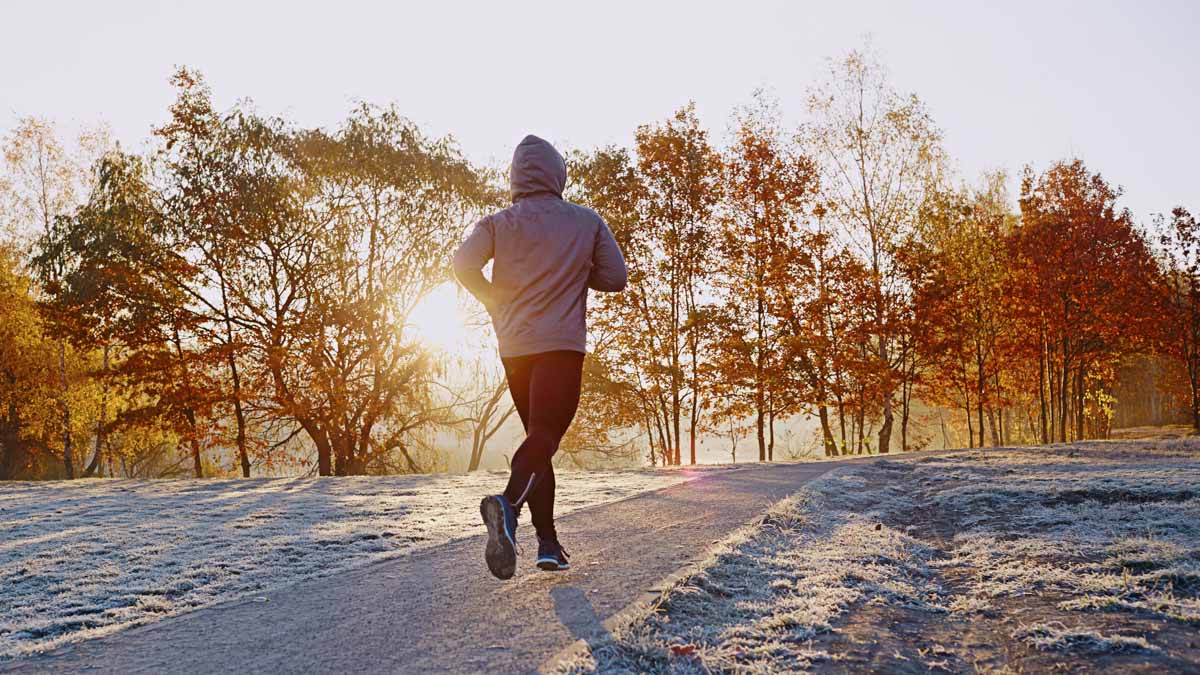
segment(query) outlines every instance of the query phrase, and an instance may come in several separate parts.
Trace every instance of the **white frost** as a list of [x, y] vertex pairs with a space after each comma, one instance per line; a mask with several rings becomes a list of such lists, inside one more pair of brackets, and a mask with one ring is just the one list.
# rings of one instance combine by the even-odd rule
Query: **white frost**
[[[0, 488], [0, 660], [108, 633], [175, 614], [420, 549], [482, 532], [477, 507], [480, 496], [502, 490], [506, 476], [498, 473], [342, 478], [135, 481], [93, 480], [3, 484]], [[561, 514], [685, 481], [692, 472], [671, 470], [560, 472], [555, 512]]]

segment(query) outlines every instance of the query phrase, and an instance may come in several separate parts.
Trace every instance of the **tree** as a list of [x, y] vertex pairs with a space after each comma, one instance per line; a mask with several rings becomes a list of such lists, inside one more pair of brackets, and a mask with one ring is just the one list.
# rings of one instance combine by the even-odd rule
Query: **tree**
[[[56, 385], [56, 345], [44, 332], [43, 320], [35, 300], [35, 281], [21, 268], [18, 250], [10, 244], [0, 245], [0, 480], [47, 476], [46, 463], [54, 457], [46, 431], [57, 425], [46, 412], [57, 408], [60, 394]], [[60, 457], [52, 460], [61, 467]]]
[[320, 474], [358, 474], [392, 465], [387, 456], [397, 452], [409, 470], [416, 470], [414, 432], [447, 417], [449, 406], [435, 406], [431, 394], [433, 367], [420, 345], [403, 329], [414, 306], [435, 287], [447, 280], [448, 256], [457, 241], [458, 224], [472, 218], [492, 197], [478, 176], [448, 140], [429, 140], [393, 109], [363, 106], [334, 135], [319, 131], [294, 132], [243, 115], [248, 139], [262, 139], [255, 171], [263, 192], [278, 195], [269, 208], [256, 208], [257, 218], [239, 221], [240, 262], [227, 287], [259, 375], [269, 387], [273, 413], [296, 421], [316, 447]]
[[757, 91], [754, 103], [735, 116], [733, 144], [725, 160], [726, 205], [718, 246], [724, 303], [720, 313], [721, 337], [716, 343], [713, 384], [725, 402], [722, 417], [741, 417], [748, 411], [754, 418], [760, 462], [774, 458], [775, 419], [792, 409], [801, 400], [814, 400], [786, 387], [788, 381], [777, 357], [781, 349], [779, 318], [772, 310], [773, 284], [782, 284], [786, 293], [794, 286], [812, 281], [772, 275], [772, 270], [788, 267], [790, 257], [801, 254], [796, 245], [800, 229], [816, 187], [816, 169], [810, 160], [785, 144], [776, 104]]
[[1160, 214], [1156, 219], [1162, 253], [1161, 273], [1157, 276], [1159, 301], [1163, 310], [1160, 317], [1157, 345], [1160, 351], [1183, 365], [1186, 372], [1190, 398], [1190, 412], [1194, 429], [1200, 432], [1200, 224], [1183, 206], [1172, 210], [1170, 221]]
[[690, 428], [690, 462], [695, 464], [697, 433], [700, 423], [701, 403], [705, 395], [701, 351], [711, 323], [702, 295], [709, 272], [713, 241], [712, 214], [720, 200], [721, 158], [711, 146], [692, 105], [688, 105], [663, 124], [641, 126], [635, 135], [638, 166], [645, 199], [641, 224], [649, 245], [643, 248], [649, 254], [642, 271], [653, 278], [646, 286], [645, 309], [659, 326], [670, 378], [668, 383], [669, 425], [674, 443], [673, 463], [681, 463], [681, 419], [686, 413]]
[[901, 336], [902, 318], [909, 296], [896, 257], [914, 226], [926, 191], [940, 164], [940, 135], [923, 103], [914, 95], [903, 96], [893, 89], [884, 68], [871, 53], [854, 51], [842, 59], [832, 62], [827, 80], [810, 90], [807, 105], [813, 120], [800, 133], [807, 149], [821, 167], [821, 192], [832, 213], [842, 224], [843, 232], [863, 258], [871, 274], [870, 296], [862, 307], [870, 325], [872, 357], [878, 360], [883, 379], [878, 395], [882, 418], [878, 438], [879, 452], [887, 453], [892, 435], [896, 389], [904, 376], [902, 354], [897, 348]]
[[[74, 152], [69, 151], [57, 139], [53, 125], [45, 120], [28, 117], [19, 120], [17, 127], [6, 140], [4, 152], [16, 228], [20, 232], [51, 236], [57, 218], [67, 214], [78, 202], [80, 193], [85, 190], [87, 157], [96, 153], [107, 144], [105, 131], [85, 132], [80, 138]], [[68, 346], [65, 339], [59, 339], [57, 349], [58, 355], [60, 434], [63, 464], [67, 478], [75, 478], [75, 465], [72, 431]], [[61, 277], [70, 261], [43, 259], [37, 270], [42, 286], [53, 286]], [[50, 329], [60, 332], [52, 323]]]
[[928, 196], [916, 239], [904, 256], [905, 271], [914, 290], [915, 319], [921, 332], [915, 352], [929, 367], [923, 392], [929, 399], [961, 408], [966, 416], [969, 447], [985, 446], [985, 409], [992, 424], [992, 445], [1000, 445], [1003, 409], [1004, 397], [1000, 385], [1000, 373], [1007, 365], [1002, 354], [1011, 324], [1006, 296], [1010, 265], [1007, 243], [1015, 219], [1008, 211], [1004, 174], [985, 175], [983, 187], [937, 190]]
[[[869, 276], [866, 269], [847, 247], [838, 244], [824, 226], [824, 210], [819, 205], [815, 210], [816, 228], [800, 233], [778, 265], [773, 266], [768, 281], [770, 308], [780, 321], [779, 367], [799, 400], [815, 411], [820, 422], [824, 451], [827, 456], [849, 453], [854, 444], [862, 451], [861, 436], [856, 444], [847, 432], [847, 419], [859, 420], [855, 423], [861, 430], [866, 391], [874, 391], [878, 377], [873, 360], [864, 357], [862, 346], [867, 338], [867, 327], [861, 311], [861, 301], [870, 295]], [[829, 413], [832, 406], [838, 413], [840, 444], [834, 434]]]
[[[63, 323], [72, 342], [102, 346], [104, 364], [97, 378], [102, 384], [102, 398], [95, 436], [95, 450], [87, 474], [98, 469], [110, 430], [139, 435], [168, 429], [190, 447], [194, 476], [203, 476], [201, 447], [209, 433], [203, 428], [220, 396], [220, 388], [212, 376], [215, 354], [197, 350], [197, 326], [202, 317], [188, 310], [188, 294], [197, 293], [195, 266], [176, 253], [157, 190], [150, 183], [150, 168], [142, 157], [111, 151], [94, 164], [95, 181], [85, 203], [68, 216], [58, 218], [52, 231], [42, 238], [39, 261], [72, 261], [50, 293], [50, 304], [57, 315], [74, 319]], [[108, 422], [107, 401], [110, 380], [122, 402]]]
[[657, 237], [646, 225], [647, 188], [632, 156], [627, 150], [609, 147], [586, 154], [570, 155], [570, 173], [574, 178], [569, 197], [592, 206], [604, 216], [624, 254], [630, 279], [623, 293], [598, 295], [589, 312], [591, 364], [584, 362], [590, 373], [602, 373], [609, 385], [583, 388], [580, 410], [604, 410], [617, 413], [606, 421], [611, 428], [640, 428], [648, 440], [650, 461], [674, 464], [677, 445], [671, 422], [672, 406], [669, 399], [674, 381], [669, 336], [660, 297], [657, 259], [661, 248]]
[[1131, 214], [1116, 205], [1121, 191], [1110, 186], [1099, 174], [1091, 174], [1081, 160], [1058, 162], [1039, 175], [1027, 166], [1021, 182], [1021, 221], [1011, 241], [1013, 266], [1011, 294], [1020, 299], [1016, 317], [1025, 324], [1023, 333], [1031, 338], [1026, 353], [1037, 354], [1040, 374], [1039, 391], [1045, 440], [1055, 437], [1060, 441], [1083, 438], [1089, 375], [1111, 370], [1115, 358], [1136, 348], [1144, 336], [1150, 335], [1153, 265], [1144, 239], [1133, 226]]

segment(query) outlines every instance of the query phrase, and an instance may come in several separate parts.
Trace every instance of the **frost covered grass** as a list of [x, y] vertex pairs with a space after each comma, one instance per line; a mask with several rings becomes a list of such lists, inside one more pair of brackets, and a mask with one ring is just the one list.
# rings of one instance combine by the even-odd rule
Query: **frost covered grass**
[[1127, 651], [1152, 651], [1156, 649], [1143, 638], [1101, 634], [1093, 630], [1072, 630], [1060, 623], [1051, 624], [1039, 623], [1019, 629], [1014, 636], [1039, 649], [1093, 653], [1101, 653]]
[[671, 588], [647, 615], [630, 620], [559, 666], [565, 672], [770, 672], [832, 668], [914, 672], [1036, 671], [1050, 669], [1200, 669], [1200, 598], [1200, 439], [1179, 437], [1153, 440], [1083, 443], [1034, 448], [973, 450], [927, 456], [909, 456], [839, 469], [776, 506], [760, 522], [720, 545], [701, 569]]
[[[926, 486], [950, 479], [954, 484], [930, 491], [933, 505], [970, 526], [955, 533], [951, 557], [942, 564], [974, 571], [964, 604], [989, 605], [991, 599], [1051, 592], [1062, 597], [1059, 607], [1069, 610], [1125, 610], [1200, 625], [1200, 455], [1195, 439], [1157, 443], [1085, 444], [1069, 448], [1056, 448], [1041, 457], [1034, 451], [977, 451], [926, 464], [918, 473]], [[938, 474], [929, 468], [938, 464], [951, 470]]]
[[741, 531], [717, 547], [698, 571], [667, 591], [646, 619], [628, 624], [560, 666], [561, 672], [775, 672], [807, 669], [840, 657], [813, 645], [813, 639], [832, 630], [838, 617], [857, 607], [887, 605], [945, 614], [941, 591], [930, 570], [931, 549], [900, 530], [880, 525], [872, 508], [879, 500], [865, 500], [862, 481], [852, 469], [815, 481], [798, 494], [775, 505], [758, 523]]
[[[91, 480], [45, 483], [5, 483], [0, 490], [0, 660], [104, 634], [216, 603], [410, 552], [481, 532], [477, 507], [480, 496], [501, 490], [505, 476], [486, 474], [346, 478], [136, 481]], [[684, 481], [688, 472], [632, 470], [567, 473], [560, 477], [555, 510], [560, 514]]]

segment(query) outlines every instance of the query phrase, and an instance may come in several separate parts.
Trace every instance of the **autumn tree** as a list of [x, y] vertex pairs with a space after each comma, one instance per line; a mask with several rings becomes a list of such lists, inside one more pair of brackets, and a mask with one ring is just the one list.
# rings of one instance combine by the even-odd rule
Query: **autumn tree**
[[[5, 141], [4, 154], [12, 220], [17, 231], [33, 237], [50, 236], [57, 219], [69, 213], [78, 203], [87, 188], [87, 169], [91, 158], [103, 151], [108, 142], [104, 129], [82, 133], [74, 148], [68, 148], [61, 143], [52, 124], [45, 120], [28, 117], [20, 120], [16, 128]], [[76, 473], [72, 430], [73, 426], [71, 405], [70, 348], [66, 337], [59, 337], [57, 345], [59, 387], [60, 445], [66, 478], [74, 478]], [[44, 259], [37, 269], [39, 280], [43, 286], [53, 286], [61, 277], [71, 261]], [[61, 316], [50, 316], [49, 331], [62, 334]]]
[[703, 348], [712, 322], [703, 294], [711, 269], [714, 240], [714, 210], [721, 200], [721, 158], [709, 143], [707, 133], [700, 125], [693, 105], [688, 105], [664, 123], [641, 126], [635, 135], [638, 170], [644, 190], [645, 203], [642, 208], [642, 235], [649, 240], [641, 249], [648, 254], [642, 271], [650, 276], [643, 298], [661, 336], [660, 349], [669, 378], [666, 395], [669, 406], [669, 430], [674, 443], [673, 463], [680, 464], [682, 420], [686, 415], [689, 424], [690, 462], [695, 463], [697, 438], [706, 384], [703, 377]]
[[54, 474], [48, 465], [52, 461], [55, 468], [63, 466], [61, 456], [50, 447], [48, 432], [60, 424], [49, 412], [57, 409], [60, 395], [57, 384], [57, 344], [44, 333], [43, 320], [36, 303], [36, 281], [22, 268], [20, 250], [10, 242], [0, 245], [0, 480], [37, 477]]
[[1040, 175], [1027, 167], [1021, 180], [1021, 220], [1011, 240], [1013, 267], [1010, 291], [1021, 300], [1015, 317], [1024, 323], [1023, 332], [1031, 342], [1027, 353], [1036, 355], [1040, 375], [1038, 384], [1043, 441], [1083, 438], [1088, 394], [1097, 383], [1088, 376], [1110, 371], [1115, 358], [1134, 349], [1149, 332], [1153, 264], [1145, 240], [1134, 227], [1130, 213], [1116, 204], [1121, 191], [1109, 185], [1100, 175], [1091, 173], [1081, 160], [1056, 163]]
[[[88, 474], [100, 463], [111, 431], [139, 437], [166, 431], [188, 446], [194, 477], [203, 477], [202, 446], [212, 440], [207, 426], [221, 389], [211, 376], [220, 356], [198, 349], [197, 326], [204, 317], [189, 310], [189, 295], [196, 292], [195, 266], [177, 253], [168, 222], [162, 215], [160, 193], [151, 182], [151, 170], [144, 157], [111, 151], [94, 164], [95, 181], [84, 204], [66, 217], [59, 218], [51, 232], [42, 239], [39, 259], [72, 261], [52, 290], [51, 303], [59, 315], [74, 317], [66, 327], [76, 343], [102, 345], [102, 368], [96, 377], [102, 385], [101, 413], [95, 432], [95, 450]], [[114, 396], [121, 399], [108, 416], [109, 382], [115, 383]]]
[[412, 334], [403, 330], [415, 305], [436, 286], [447, 280], [448, 256], [457, 241], [458, 224], [475, 215], [487, 198], [481, 180], [447, 140], [430, 140], [392, 108], [363, 106], [336, 132], [290, 130], [280, 124], [243, 114], [237, 121], [256, 154], [248, 180], [258, 186], [258, 195], [274, 195], [268, 203], [249, 210], [255, 217], [239, 220], [231, 238], [237, 242], [239, 263], [227, 286], [253, 362], [269, 393], [273, 414], [287, 417], [302, 428], [316, 448], [319, 473], [345, 475], [384, 469], [398, 453], [406, 470], [418, 470], [413, 432], [436, 422], [448, 408], [434, 404], [429, 387], [434, 373], [429, 358]]
[[789, 258], [803, 253], [796, 248], [801, 228], [816, 187], [816, 171], [812, 163], [789, 144], [782, 131], [778, 109], [762, 92], [757, 92], [754, 103], [735, 116], [732, 147], [727, 150], [724, 175], [726, 204], [718, 245], [723, 304], [719, 312], [719, 337], [714, 346], [712, 386], [724, 404], [718, 407], [725, 417], [753, 417], [760, 461], [774, 460], [775, 418], [793, 411], [800, 401], [822, 400], [820, 395], [809, 396], [790, 387], [781, 359], [780, 321], [772, 306], [773, 285], [782, 285], [784, 293], [792, 292], [792, 287], [809, 283], [812, 279], [788, 278], [773, 274], [773, 270], [789, 267]]
[[[592, 374], [603, 373], [610, 386], [584, 388], [580, 408], [615, 410], [620, 415], [607, 421], [614, 427], [638, 427], [648, 440], [650, 463], [674, 464], [677, 446], [672, 419], [672, 385], [678, 380], [673, 376], [669, 324], [663, 318], [658, 282], [659, 240], [644, 224], [648, 193], [634, 157], [625, 149], [607, 147], [587, 154], [575, 153], [569, 157], [572, 182], [568, 187], [570, 198], [591, 206], [604, 216], [626, 259], [629, 281], [624, 293], [598, 295], [590, 305], [589, 326]], [[598, 396], [619, 396], [616, 400], [600, 401]]]
[[[870, 285], [867, 270], [849, 248], [834, 237], [825, 223], [825, 211], [819, 204], [814, 210], [812, 228], [798, 233], [768, 275], [768, 300], [772, 314], [778, 317], [780, 328], [778, 363], [786, 384], [809, 412], [815, 411], [819, 421], [823, 448], [828, 457], [862, 450], [861, 434], [867, 400], [861, 393], [873, 391], [878, 377], [873, 359], [865, 358], [862, 347], [868, 335], [861, 307], [862, 298], [869, 297]], [[838, 421], [837, 434], [831, 418], [835, 411]]]
[[1160, 238], [1162, 267], [1158, 280], [1158, 298], [1163, 311], [1159, 317], [1160, 325], [1157, 343], [1159, 350], [1181, 364], [1185, 370], [1190, 397], [1190, 412], [1194, 429], [1200, 432], [1200, 225], [1188, 210], [1178, 206], [1172, 211], [1170, 219], [1158, 215], [1156, 222]]
[[928, 366], [923, 391], [930, 401], [951, 404], [965, 413], [969, 447], [985, 446], [985, 411], [991, 425], [993, 446], [1002, 443], [1004, 393], [1000, 386], [1002, 370], [1008, 366], [1003, 357], [1004, 342], [1012, 327], [1006, 298], [1009, 267], [1007, 240], [1014, 222], [1008, 208], [1004, 173], [986, 175], [981, 188], [949, 188], [930, 193], [923, 210], [918, 235], [903, 257], [914, 293], [915, 316], [920, 325], [917, 353]]
[[923, 103], [914, 95], [902, 95], [892, 87], [884, 68], [870, 52], [855, 51], [831, 63], [828, 79], [811, 89], [807, 100], [811, 119], [801, 133], [806, 149], [821, 168], [821, 197], [842, 225], [842, 233], [862, 257], [871, 274], [871, 291], [862, 308], [870, 325], [871, 341], [869, 348], [884, 375], [877, 399], [883, 420], [878, 433], [878, 451], [885, 454], [890, 449], [896, 392], [903, 377], [902, 320], [910, 295], [897, 262], [897, 254], [913, 230], [927, 187], [940, 165], [940, 135]]

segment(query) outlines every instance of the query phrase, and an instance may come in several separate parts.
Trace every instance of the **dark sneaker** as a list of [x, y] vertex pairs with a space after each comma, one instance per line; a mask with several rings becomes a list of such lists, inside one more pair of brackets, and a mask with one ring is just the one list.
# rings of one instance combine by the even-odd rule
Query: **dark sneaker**
[[516, 567], [516, 549], [515, 534], [517, 523], [516, 512], [503, 494], [483, 498], [480, 505], [481, 514], [488, 531], [488, 538], [485, 550], [485, 559], [489, 569], [498, 579], [509, 579], [514, 575]]
[[539, 543], [537, 563], [537, 568], [547, 571], [563, 571], [569, 569], [568, 555], [559, 542], [555, 539], [543, 539], [539, 537]]

